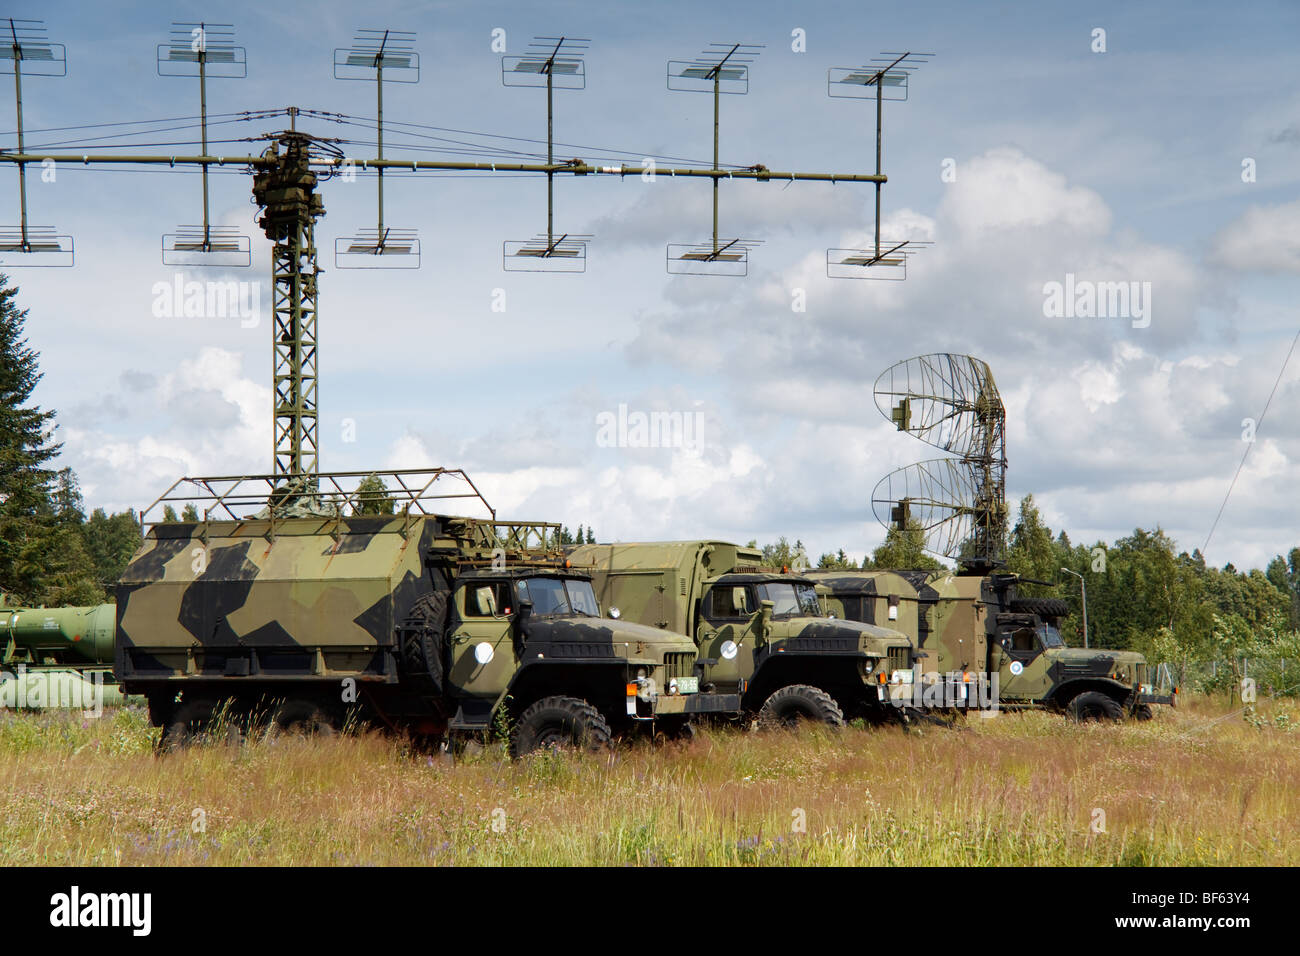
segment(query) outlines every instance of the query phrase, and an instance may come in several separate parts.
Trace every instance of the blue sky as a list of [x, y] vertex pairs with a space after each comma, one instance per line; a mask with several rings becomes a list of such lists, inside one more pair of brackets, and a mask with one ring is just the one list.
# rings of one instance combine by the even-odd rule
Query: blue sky
[[[388, 222], [420, 229], [424, 255], [420, 271], [337, 271], [325, 260], [320, 319], [323, 468], [465, 466], [505, 515], [594, 524], [601, 538], [803, 538], [813, 554], [839, 547], [861, 555], [883, 537], [868, 508], [872, 487], [890, 470], [934, 454], [881, 420], [870, 395], [877, 374], [908, 355], [969, 351], [990, 363], [1008, 406], [1009, 494], [1034, 493], [1050, 524], [1086, 541], [1162, 525], [1187, 549], [1201, 545], [1243, 450], [1241, 420], [1259, 415], [1300, 319], [1300, 90], [1296, 83], [1300, 7], [1290, 3], [1050, 3], [770, 4], [385, 3], [343, 4], [95, 5], [50, 2], [13, 13], [43, 18], [68, 51], [68, 76], [23, 84], [28, 130], [196, 115], [196, 83], [156, 75], [153, 52], [173, 21], [215, 16], [234, 24], [249, 61], [248, 78], [210, 83], [212, 113], [292, 106], [373, 117], [373, 85], [333, 80], [330, 54], [361, 26], [415, 30], [423, 64], [419, 85], [385, 88], [387, 119], [524, 138], [545, 136], [543, 94], [502, 86], [491, 31], [503, 28], [511, 54], [536, 34], [590, 36], [588, 89], [557, 94], [557, 155], [709, 158], [710, 98], [665, 90], [664, 64], [722, 40], [762, 43], [748, 95], [723, 100], [722, 161], [808, 171], [869, 172], [874, 146], [870, 108], [826, 97], [826, 68], [856, 65], [886, 49], [934, 51], [904, 103], [886, 104], [884, 234], [934, 240], [901, 283], [826, 279], [825, 248], [861, 244], [873, 229], [870, 187], [724, 183], [722, 231], [764, 239], [746, 279], [668, 277], [664, 243], [703, 240], [710, 229], [707, 184], [593, 178], [557, 181], [557, 227], [595, 235], [585, 276], [503, 273], [500, 244], [544, 229], [544, 188], [540, 179], [388, 177]], [[271, 465], [269, 318], [249, 329], [232, 319], [156, 318], [151, 290], [177, 273], [160, 262], [159, 237], [199, 213], [198, 179], [193, 173], [62, 168], [55, 183], [30, 182], [31, 221], [75, 236], [78, 264], [71, 270], [12, 269], [46, 375], [36, 399], [59, 412], [59, 433], [92, 507], [141, 507], [180, 474], [263, 472]], [[1297, 363], [1287, 370], [1207, 557], [1255, 566], [1299, 543], [1293, 502], [1298, 480]], [[1153, 321], [1045, 318], [1042, 287], [1067, 275], [1152, 284]], [[595, 420], [620, 406], [704, 415], [701, 448], [601, 448]], [[373, 219], [373, 180], [323, 186], [327, 214], [317, 230], [323, 251]], [[213, 175], [213, 217], [255, 235], [246, 176]], [[29, 150], [79, 147], [100, 130], [28, 132]], [[253, 268], [228, 276], [267, 284], [268, 247], [255, 237]], [[283, 123], [214, 126], [214, 140], [259, 135]], [[8, 191], [3, 222], [17, 221], [16, 173], [0, 170]], [[365, 138], [355, 127], [303, 122], [318, 135]], [[219, 141], [212, 152], [238, 153], [261, 145]], [[791, 51], [793, 29], [806, 32], [806, 52]], [[793, 290], [804, 289], [807, 311], [791, 311]], [[1091, 51], [1096, 28], [1105, 30], [1106, 52]], [[1255, 161], [1255, 182], [1241, 181], [1244, 159]], [[13, 141], [12, 99], [0, 123]], [[951, 158], [957, 180], [939, 176]]]

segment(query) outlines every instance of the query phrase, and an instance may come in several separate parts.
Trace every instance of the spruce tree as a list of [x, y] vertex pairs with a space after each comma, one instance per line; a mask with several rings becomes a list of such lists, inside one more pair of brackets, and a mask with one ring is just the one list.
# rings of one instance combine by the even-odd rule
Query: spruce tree
[[0, 274], [0, 589], [28, 603], [42, 599], [48, 580], [46, 562], [58, 522], [50, 489], [56, 474], [48, 466], [61, 447], [50, 439], [53, 414], [31, 404], [31, 397], [42, 376], [38, 366], [38, 353], [28, 346], [24, 333], [27, 312], [16, 305], [17, 288], [8, 285], [8, 277]]

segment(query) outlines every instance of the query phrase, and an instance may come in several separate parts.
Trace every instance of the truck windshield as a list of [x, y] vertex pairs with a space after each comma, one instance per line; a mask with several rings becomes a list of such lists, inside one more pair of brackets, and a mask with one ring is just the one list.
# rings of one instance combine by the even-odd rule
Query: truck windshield
[[541, 616], [572, 615], [599, 616], [598, 605], [590, 582], [583, 580], [566, 580], [555, 578], [533, 577], [518, 580], [519, 600], [532, 602], [534, 615]]
[[807, 584], [772, 582], [758, 585], [759, 600], [772, 600], [774, 605], [773, 617], [792, 616], [821, 616], [821, 608], [814, 586]]
[[1065, 647], [1064, 642], [1055, 626], [1050, 624], [1042, 624], [1039, 629], [1039, 636], [1044, 648]]
[[599, 607], [591, 582], [580, 580], [567, 580], [565, 584], [571, 605], [577, 614], [589, 616], [599, 616]]

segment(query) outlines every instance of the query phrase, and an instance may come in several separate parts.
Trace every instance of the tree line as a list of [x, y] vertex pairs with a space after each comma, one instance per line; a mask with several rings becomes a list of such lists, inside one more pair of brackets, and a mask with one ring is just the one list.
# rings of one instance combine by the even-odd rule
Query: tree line
[[[1082, 576], [1087, 594], [1088, 642], [1091, 647], [1135, 649], [1160, 662], [1237, 661], [1243, 658], [1300, 659], [1300, 546], [1274, 557], [1264, 570], [1238, 571], [1231, 562], [1220, 568], [1209, 565], [1199, 550], [1181, 551], [1165, 531], [1138, 528], [1113, 542], [1073, 543], [1066, 531], [1055, 532], [1045, 524], [1031, 494], [1020, 501], [1018, 518], [1008, 537], [1005, 569], [1046, 584], [1025, 584], [1019, 589], [1024, 596], [1055, 596], [1068, 602], [1072, 611], [1061, 623], [1061, 634], [1070, 645], [1084, 646], [1081, 581], [1062, 568]], [[918, 525], [903, 531], [890, 528], [885, 541], [859, 563], [841, 550], [821, 554], [814, 566], [821, 569], [943, 569], [947, 566], [923, 551], [924, 534]], [[789, 542], [785, 536], [762, 547], [765, 566], [797, 568], [801, 557], [809, 564], [801, 541]], [[1300, 683], [1300, 664], [1294, 677]]]

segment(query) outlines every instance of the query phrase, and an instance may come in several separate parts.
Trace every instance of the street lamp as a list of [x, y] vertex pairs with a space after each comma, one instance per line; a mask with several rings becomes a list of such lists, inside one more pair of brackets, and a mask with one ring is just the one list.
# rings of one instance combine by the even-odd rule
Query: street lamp
[[1067, 568], [1061, 567], [1061, 571], [1079, 578], [1081, 586], [1082, 599], [1083, 633], [1086, 650], [1089, 646], [1088, 639], [1086, 583], [1084, 577], [1080, 574]]

